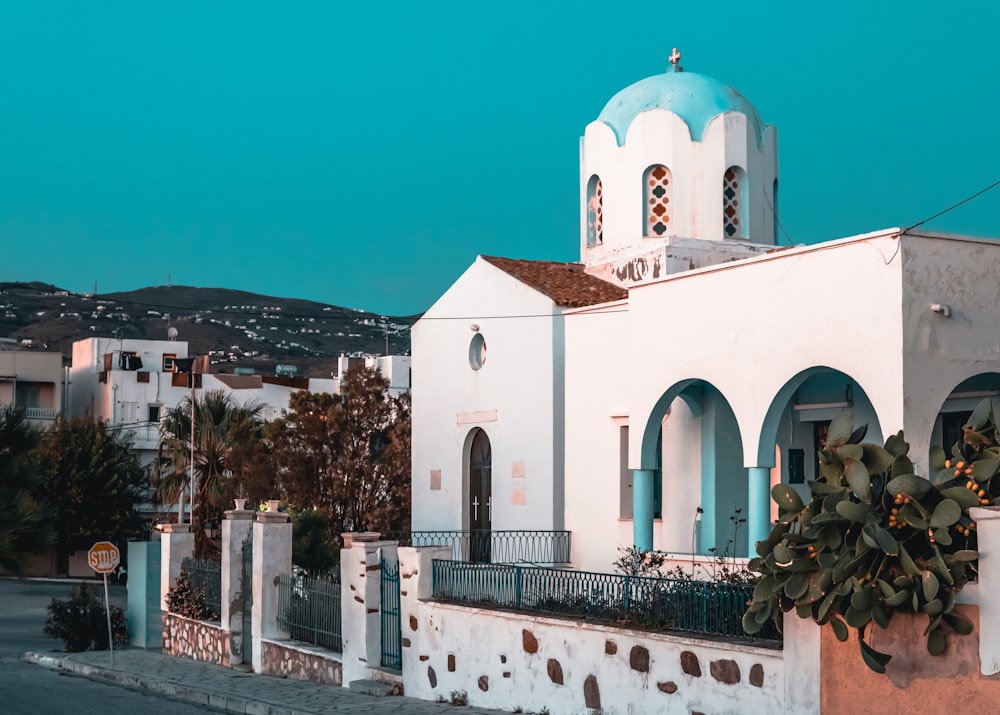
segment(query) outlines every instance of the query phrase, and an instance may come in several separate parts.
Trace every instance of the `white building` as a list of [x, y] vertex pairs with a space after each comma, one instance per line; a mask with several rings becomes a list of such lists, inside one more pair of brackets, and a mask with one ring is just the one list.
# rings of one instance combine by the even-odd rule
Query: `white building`
[[903, 428], [915, 463], [925, 474], [929, 445], [952, 443], [972, 403], [1000, 389], [1000, 312], [995, 301], [1000, 242], [910, 230], [889, 229], [810, 246], [776, 248], [778, 188], [777, 134], [736, 90], [712, 79], [673, 67], [621, 90], [586, 128], [580, 144], [580, 262], [568, 264], [480, 256], [413, 328], [413, 529], [571, 530], [574, 566], [607, 572], [621, 547], [633, 545], [681, 554], [727, 552], [744, 557], [771, 528], [770, 486], [778, 480], [802, 486], [816, 475], [816, 452], [831, 418], [846, 410], [868, 426], [867, 441], [877, 442]]

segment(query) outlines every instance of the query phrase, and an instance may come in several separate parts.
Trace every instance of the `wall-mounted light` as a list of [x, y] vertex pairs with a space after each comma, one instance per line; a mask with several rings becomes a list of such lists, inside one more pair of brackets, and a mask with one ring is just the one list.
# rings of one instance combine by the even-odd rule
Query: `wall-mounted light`
[[475, 333], [479, 332], [480, 328], [479, 324], [474, 323], [470, 325], [470, 330]]
[[944, 317], [951, 317], [952, 313], [950, 306], [943, 304], [939, 304], [935, 303], [930, 305], [930, 310], [935, 313], [941, 314]]

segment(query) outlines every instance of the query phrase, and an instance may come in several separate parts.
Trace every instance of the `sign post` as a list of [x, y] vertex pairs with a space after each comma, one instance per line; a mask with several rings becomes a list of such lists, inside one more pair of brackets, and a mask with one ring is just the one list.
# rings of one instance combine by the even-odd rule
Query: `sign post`
[[88, 552], [88, 562], [91, 568], [96, 572], [103, 575], [106, 613], [108, 628], [110, 659], [112, 668], [114, 667], [113, 636], [110, 614], [110, 608], [107, 579], [109, 574], [120, 564], [120, 551], [115, 545], [107, 541], [102, 541], [94, 544]]

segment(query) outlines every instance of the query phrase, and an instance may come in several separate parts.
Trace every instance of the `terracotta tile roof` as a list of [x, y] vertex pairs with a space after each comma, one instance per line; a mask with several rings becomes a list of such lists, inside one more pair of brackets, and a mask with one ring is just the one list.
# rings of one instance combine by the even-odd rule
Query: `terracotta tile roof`
[[620, 300], [627, 298], [628, 294], [626, 289], [588, 274], [582, 264], [516, 259], [487, 256], [480, 256], [484, 260], [520, 281], [551, 298], [556, 304], [565, 307], [582, 307]]

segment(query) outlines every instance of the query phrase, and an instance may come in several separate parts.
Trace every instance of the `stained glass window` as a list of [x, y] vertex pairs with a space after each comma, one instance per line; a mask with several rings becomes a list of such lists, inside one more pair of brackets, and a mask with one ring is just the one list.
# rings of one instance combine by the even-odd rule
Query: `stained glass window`
[[744, 188], [745, 184], [745, 173], [741, 168], [733, 166], [727, 169], [724, 175], [723, 190], [723, 225], [725, 236], [731, 238], [741, 238], [746, 237], [745, 202]]
[[672, 176], [670, 170], [664, 165], [653, 165], [647, 169], [644, 175], [644, 235], [648, 237], [657, 237], [662, 236], [668, 232], [671, 210], [670, 204], [672, 191]]
[[593, 175], [588, 182], [587, 197], [587, 246], [603, 243], [603, 194], [602, 183], [598, 175]]

